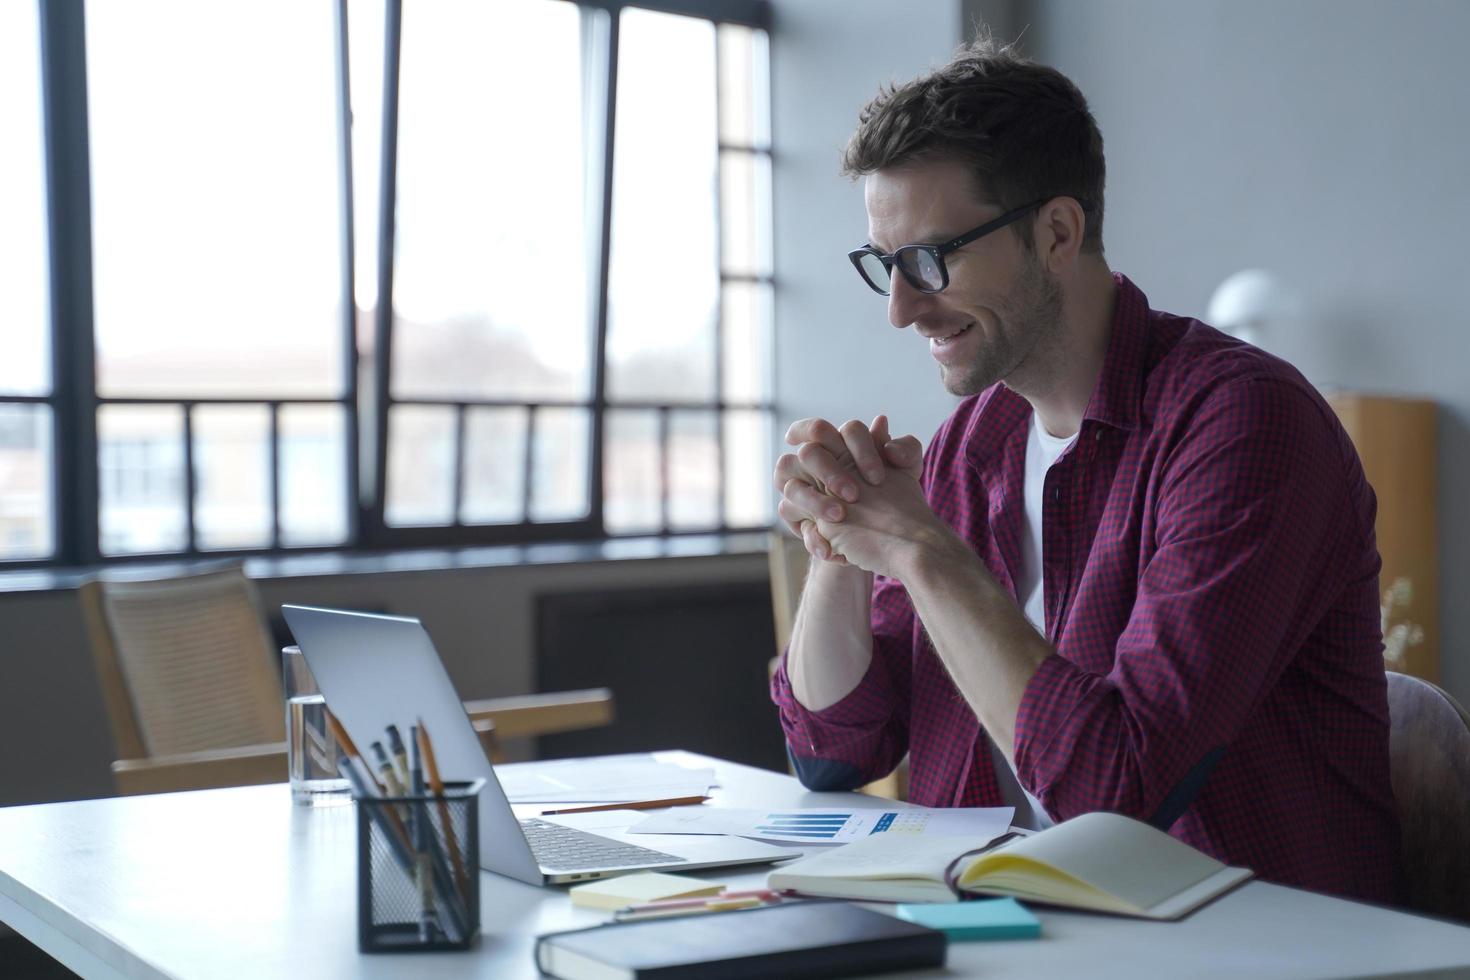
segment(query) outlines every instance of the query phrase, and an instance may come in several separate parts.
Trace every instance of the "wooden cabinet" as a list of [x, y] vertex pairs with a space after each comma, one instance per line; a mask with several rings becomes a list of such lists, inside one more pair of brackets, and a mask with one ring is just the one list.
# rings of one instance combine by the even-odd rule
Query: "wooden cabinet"
[[1377, 497], [1376, 537], [1383, 563], [1380, 578], [1380, 593], [1387, 596], [1399, 582], [1399, 595], [1392, 608], [1387, 631], [1402, 623], [1420, 639], [1404, 644], [1403, 663], [1395, 668], [1436, 683], [1440, 678], [1440, 650], [1438, 561], [1436, 404], [1431, 401], [1341, 392], [1326, 396], [1356, 447], [1367, 477]]

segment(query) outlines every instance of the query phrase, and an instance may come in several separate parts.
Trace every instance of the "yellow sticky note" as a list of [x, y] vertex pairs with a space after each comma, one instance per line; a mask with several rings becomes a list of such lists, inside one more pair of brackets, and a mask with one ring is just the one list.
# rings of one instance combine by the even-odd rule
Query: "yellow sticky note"
[[724, 885], [686, 876], [657, 873], [640, 873], [589, 882], [571, 887], [570, 893], [573, 904], [582, 907], [615, 910], [642, 903], [680, 898], [695, 898], [717, 895], [723, 890]]

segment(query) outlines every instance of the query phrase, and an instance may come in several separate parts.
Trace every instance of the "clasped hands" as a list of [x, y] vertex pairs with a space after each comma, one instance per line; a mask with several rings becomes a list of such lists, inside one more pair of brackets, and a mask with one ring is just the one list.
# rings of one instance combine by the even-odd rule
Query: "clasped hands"
[[923, 453], [921, 443], [912, 435], [892, 439], [885, 415], [876, 416], [871, 427], [855, 419], [837, 427], [821, 418], [796, 421], [786, 432], [786, 442], [797, 449], [778, 458], [773, 479], [781, 498], [777, 511], [814, 557], [842, 565], [849, 565], [901, 580], [927, 547], [954, 535], [929, 507], [920, 483]]

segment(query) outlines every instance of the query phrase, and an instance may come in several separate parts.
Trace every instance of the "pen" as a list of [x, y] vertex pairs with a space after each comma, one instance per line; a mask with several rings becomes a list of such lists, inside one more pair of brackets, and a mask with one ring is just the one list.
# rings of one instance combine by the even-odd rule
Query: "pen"
[[378, 764], [378, 771], [390, 796], [400, 796], [407, 795], [402, 783], [398, 779], [390, 760], [380, 741], [373, 741], [370, 747]]
[[723, 901], [714, 899], [696, 906], [681, 908], [668, 907], [640, 912], [623, 911], [615, 914], [616, 921], [621, 922], [639, 921], [645, 919], [740, 910], [771, 904], [756, 897]]
[[[434, 916], [434, 906], [432, 888], [432, 871], [428, 850], [428, 821], [420, 803], [415, 802], [410, 805], [410, 828], [415, 854], [415, 876], [420, 902], [420, 915], [419, 932], [421, 941], [429, 942]], [[410, 726], [409, 759], [409, 769], [413, 796], [423, 796], [424, 788], [416, 726]]]
[[710, 904], [734, 901], [754, 900], [770, 902], [780, 901], [782, 897], [777, 891], [762, 890], [728, 891], [715, 895], [701, 898], [681, 899], [670, 899], [632, 905], [619, 911], [626, 913], [636, 913], [698, 907]]
[[700, 804], [709, 798], [705, 795], [653, 800], [593, 804], [541, 811], [541, 815], [553, 815], [621, 809], [639, 810], [656, 809], [684, 805]]
[[361, 771], [366, 777], [364, 788], [371, 791], [367, 795], [381, 795], [383, 789], [372, 775], [370, 768], [353, 741], [337, 718], [328, 709], [325, 713], [326, 720], [333, 737], [344, 751], [348, 759], [361, 767]]
[[[412, 869], [411, 853], [404, 838], [401, 825], [395, 828], [390, 821], [390, 815], [387, 810], [369, 803], [369, 818], [379, 825], [388, 841], [390, 851], [402, 869], [406, 872]], [[365, 782], [362, 771], [353, 765], [351, 758], [343, 757], [338, 760], [338, 771], [351, 784], [359, 801], [375, 799], [377, 794], [371, 791]]]
[[[370, 817], [377, 820], [389, 838], [389, 843], [405, 872], [414, 877], [422, 894], [428, 894], [423, 913], [438, 919], [445, 934], [452, 942], [458, 942], [465, 933], [459, 917], [460, 909], [450, 900], [454, 886], [446, 869], [442, 878], [435, 873], [425, 844], [420, 843], [418, 824], [426, 824], [425, 820], [415, 820], [414, 804], [408, 804], [410, 827], [406, 829], [392, 805], [370, 805]], [[333, 735], [345, 751], [346, 757], [339, 760], [339, 770], [349, 781], [360, 799], [373, 800], [382, 796], [382, 788], [375, 780], [367, 763], [338, 719], [328, 711], [326, 718]], [[440, 898], [445, 915], [434, 915], [436, 896]], [[398, 735], [395, 727], [389, 726], [390, 743]], [[418, 872], [421, 867], [428, 870], [427, 876]], [[418, 788], [422, 794], [421, 782]]]
[[[414, 851], [407, 833], [392, 806], [379, 803], [379, 794], [370, 783], [363, 760], [345, 756], [338, 759], [338, 771], [352, 786], [360, 806], [368, 806], [368, 818], [377, 824], [386, 839], [391, 855], [406, 875], [414, 876], [417, 868]], [[433, 880], [434, 892], [442, 897], [441, 904], [447, 914], [440, 918], [441, 926], [448, 940], [453, 943], [461, 942], [466, 930], [461, 911], [449, 898], [452, 885], [446, 873], [442, 878], [436, 876]]]
[[[335, 716], [329, 710], [325, 715], [330, 732], [344, 750], [344, 754], [338, 761], [338, 768], [352, 785], [359, 799], [373, 799], [382, 796], [382, 787], [376, 782], [366, 761], [360, 755], [355, 744]], [[408, 858], [411, 847], [409, 835], [395, 809], [391, 807], [373, 807], [373, 814], [381, 814], [382, 825], [391, 838], [391, 843], [400, 848], [404, 857]]]
[[467, 876], [448, 804], [445, 799], [444, 787], [428, 732], [420, 717], [418, 721], [418, 745], [423, 764], [428, 776], [430, 787], [436, 799], [440, 820], [453, 865], [456, 884], [462, 901], [468, 902], [469, 891]]
[[385, 728], [389, 741], [389, 746], [397, 765], [395, 770], [401, 784], [406, 787], [409, 783], [409, 777], [407, 753], [398, 728], [395, 724], [390, 724]]

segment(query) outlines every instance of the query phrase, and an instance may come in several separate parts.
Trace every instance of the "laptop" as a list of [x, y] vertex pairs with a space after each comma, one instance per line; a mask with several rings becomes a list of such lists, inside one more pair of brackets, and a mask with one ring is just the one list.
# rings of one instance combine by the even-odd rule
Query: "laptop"
[[535, 885], [571, 882], [645, 870], [671, 871], [770, 862], [798, 856], [800, 851], [736, 837], [685, 835], [631, 835], [625, 829], [647, 814], [636, 811], [608, 811], [521, 820], [515, 816], [427, 631], [417, 619], [284, 604], [283, 614], [332, 712], [363, 752], [393, 723], [404, 733], [421, 717], [433, 740], [437, 764], [446, 779], [462, 781], [485, 778], [478, 804], [481, 866], [486, 870]]

